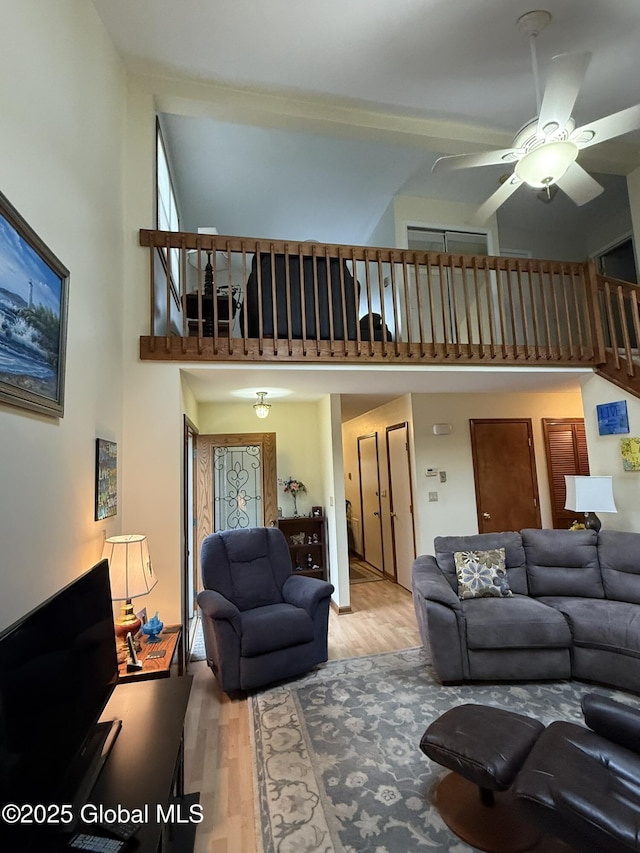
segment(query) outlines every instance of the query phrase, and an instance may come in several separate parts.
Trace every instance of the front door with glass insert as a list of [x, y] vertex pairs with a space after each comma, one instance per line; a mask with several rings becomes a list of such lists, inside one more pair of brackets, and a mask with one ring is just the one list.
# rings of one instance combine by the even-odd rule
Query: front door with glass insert
[[213, 448], [213, 507], [214, 531], [262, 526], [262, 457], [260, 444], [246, 444], [234, 446], [217, 446]]
[[202, 542], [209, 533], [230, 529], [242, 529], [277, 524], [276, 433], [249, 433], [241, 434], [197, 435], [197, 551], [198, 561]]

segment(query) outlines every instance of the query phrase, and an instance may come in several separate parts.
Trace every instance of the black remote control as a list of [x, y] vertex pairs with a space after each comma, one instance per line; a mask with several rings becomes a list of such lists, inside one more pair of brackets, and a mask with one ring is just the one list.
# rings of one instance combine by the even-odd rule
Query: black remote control
[[70, 850], [87, 851], [87, 853], [118, 853], [126, 846], [126, 841], [118, 839], [84, 833], [78, 833], [71, 838], [67, 846]]
[[120, 821], [122, 822], [106, 823], [99, 824], [101, 830], [125, 842], [132, 838], [142, 824], [138, 821]]

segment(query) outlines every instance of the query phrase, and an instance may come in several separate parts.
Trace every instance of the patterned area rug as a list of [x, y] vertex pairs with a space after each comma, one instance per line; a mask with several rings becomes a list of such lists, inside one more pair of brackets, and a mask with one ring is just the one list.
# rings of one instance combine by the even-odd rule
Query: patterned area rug
[[433, 787], [447, 771], [429, 760], [419, 749], [419, 741], [428, 724], [450, 707], [467, 702], [482, 703], [531, 715], [546, 724], [557, 718], [581, 722], [580, 700], [585, 692], [598, 692], [637, 706], [637, 699], [615, 691], [567, 681], [443, 687], [435, 681], [424, 649], [411, 650], [329, 662], [299, 679], [252, 695], [249, 700], [256, 773], [257, 812], [262, 823], [258, 834], [265, 853], [404, 853], [419, 851], [459, 853], [473, 849], [452, 835], [431, 803]]

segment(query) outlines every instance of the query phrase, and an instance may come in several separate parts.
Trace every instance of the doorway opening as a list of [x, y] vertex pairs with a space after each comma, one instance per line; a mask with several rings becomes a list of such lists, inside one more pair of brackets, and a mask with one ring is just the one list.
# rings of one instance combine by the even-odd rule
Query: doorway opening
[[603, 275], [632, 283], [638, 283], [633, 241], [631, 237], [627, 237], [602, 251], [594, 256], [599, 273]]

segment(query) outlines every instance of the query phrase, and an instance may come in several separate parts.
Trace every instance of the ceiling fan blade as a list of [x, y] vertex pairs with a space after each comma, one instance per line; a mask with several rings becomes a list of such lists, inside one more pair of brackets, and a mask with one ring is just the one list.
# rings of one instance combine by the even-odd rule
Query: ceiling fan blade
[[571, 138], [581, 149], [594, 145], [612, 138], [617, 137], [632, 131], [640, 129], [640, 104], [609, 115], [577, 129], [572, 133]]
[[489, 217], [521, 186], [522, 182], [515, 174], [509, 177], [478, 209], [470, 220], [470, 224], [476, 225], [480, 225], [486, 222]]
[[598, 197], [605, 189], [575, 161], [556, 183], [579, 207]]
[[561, 54], [553, 57], [545, 88], [538, 121], [538, 132], [544, 134], [547, 127], [547, 133], [564, 128], [571, 115], [578, 93], [584, 79], [591, 56], [589, 52]]
[[504, 165], [515, 162], [524, 152], [522, 149], [506, 149], [483, 152], [476, 154], [470, 154], [456, 155], [440, 157], [434, 164], [432, 168], [432, 172], [500, 164]]

